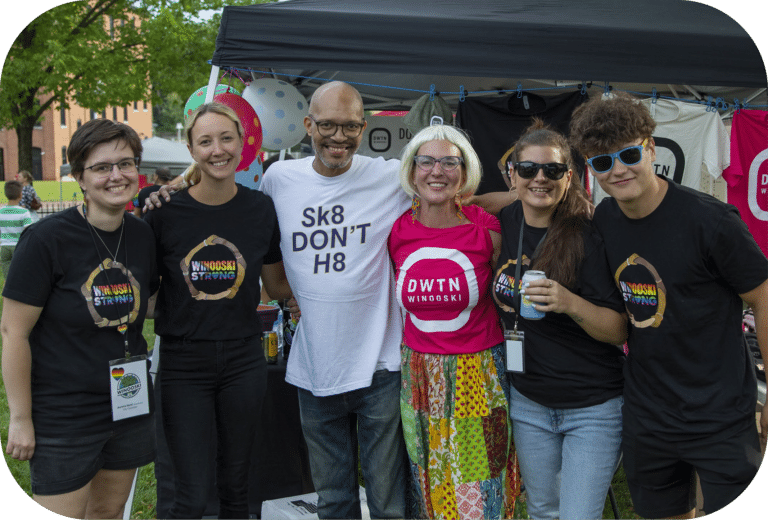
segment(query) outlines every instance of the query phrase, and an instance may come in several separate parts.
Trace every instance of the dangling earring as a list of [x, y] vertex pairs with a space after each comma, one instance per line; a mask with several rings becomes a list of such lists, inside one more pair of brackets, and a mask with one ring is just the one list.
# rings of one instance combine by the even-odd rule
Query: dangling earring
[[420, 207], [420, 202], [418, 196], [414, 193], [412, 200], [412, 208], [411, 206], [412, 213], [411, 218], [412, 216], [412, 222], [415, 222], [416, 217], [415, 216], [419, 207]]
[[462, 204], [460, 195], [457, 193], [455, 196], [455, 201], [457, 208], [457, 216], [459, 219], [463, 219], [464, 217], [462, 210]]

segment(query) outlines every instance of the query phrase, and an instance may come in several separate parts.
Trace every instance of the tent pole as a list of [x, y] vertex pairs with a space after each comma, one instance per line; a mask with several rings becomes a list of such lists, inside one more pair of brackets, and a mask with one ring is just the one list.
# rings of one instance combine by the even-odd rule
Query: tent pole
[[211, 72], [209, 79], [209, 82], [207, 87], [205, 103], [209, 103], [213, 101], [213, 99], [218, 78], [220, 68], [218, 66], [212, 65]]

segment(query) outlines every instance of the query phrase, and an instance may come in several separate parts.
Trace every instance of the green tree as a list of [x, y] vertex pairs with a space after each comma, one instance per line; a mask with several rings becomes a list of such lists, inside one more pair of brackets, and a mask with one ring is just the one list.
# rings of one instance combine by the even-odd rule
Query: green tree
[[[220, 9], [224, 5], [262, 3], [257, 0], [183, 0], [176, 2], [165, 0], [91, 0], [65, 3], [42, 14], [22, 30], [12, 45], [2, 71], [0, 94], [0, 128], [14, 128], [18, 136], [19, 169], [32, 170], [32, 131], [48, 108], [69, 108], [70, 98], [81, 106], [100, 112], [107, 106], [124, 106], [133, 102], [176, 93], [184, 100], [192, 92], [188, 90], [206, 83], [210, 69], [207, 62], [212, 56], [219, 19], [201, 21], [196, 17], [201, 11]], [[153, 95], [152, 82], [157, 82], [159, 87]]]

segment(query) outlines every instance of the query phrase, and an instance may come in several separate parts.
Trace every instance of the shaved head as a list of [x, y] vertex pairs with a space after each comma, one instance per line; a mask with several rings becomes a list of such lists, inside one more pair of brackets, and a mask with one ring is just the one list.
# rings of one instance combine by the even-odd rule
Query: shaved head
[[349, 84], [339, 81], [334, 81], [322, 85], [315, 90], [310, 101], [309, 108], [309, 114], [314, 116], [327, 105], [337, 103], [347, 105], [361, 120], [364, 115], [363, 101], [359, 91]]

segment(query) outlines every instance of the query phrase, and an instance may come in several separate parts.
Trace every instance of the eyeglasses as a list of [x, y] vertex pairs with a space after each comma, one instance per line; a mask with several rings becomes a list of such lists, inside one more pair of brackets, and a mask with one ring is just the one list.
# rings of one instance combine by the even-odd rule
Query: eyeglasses
[[339, 127], [341, 127], [343, 135], [350, 138], [358, 137], [361, 133], [365, 125], [365, 120], [361, 123], [352, 121], [343, 123], [337, 123], [330, 121], [317, 121], [310, 115], [309, 117], [316, 125], [321, 136], [328, 137], [335, 135]]
[[126, 158], [114, 163], [110, 163], [106, 162], [102, 163], [98, 163], [88, 167], [85, 167], [84, 170], [91, 170], [95, 173], [101, 175], [105, 175], [110, 173], [115, 165], [123, 173], [130, 173], [135, 172], [140, 161], [140, 157], [135, 157], [133, 158]]
[[569, 169], [567, 164], [561, 163], [550, 163], [544, 164], [536, 163], [531, 161], [515, 162], [508, 162], [508, 167], [510, 171], [514, 169], [519, 176], [524, 179], [533, 179], [538, 173], [539, 169], [542, 169], [546, 177], [554, 181], [560, 180]]
[[446, 156], [439, 159], [425, 155], [419, 155], [414, 157], [414, 162], [422, 171], [431, 171], [436, 163], [439, 163], [442, 170], [445, 171], [453, 171], [465, 162], [461, 157], [453, 156]]
[[642, 159], [642, 152], [648, 142], [648, 137], [639, 145], [628, 147], [613, 153], [594, 156], [585, 160], [596, 174], [608, 173], [614, 167], [614, 158], [618, 158], [620, 162], [627, 166], [632, 166], [638, 164]]

